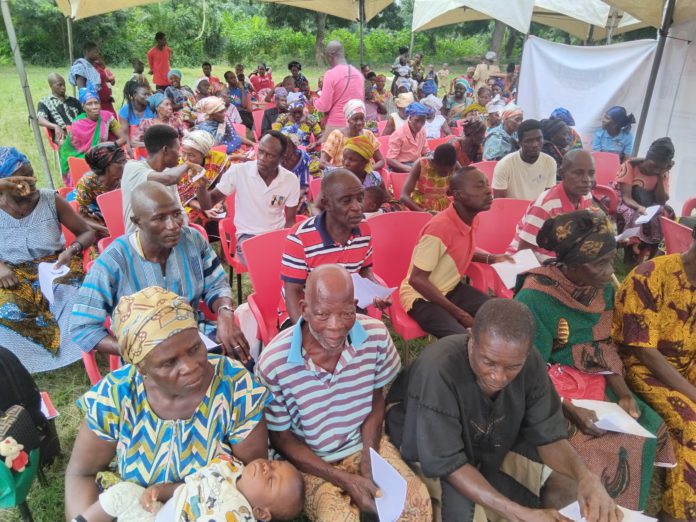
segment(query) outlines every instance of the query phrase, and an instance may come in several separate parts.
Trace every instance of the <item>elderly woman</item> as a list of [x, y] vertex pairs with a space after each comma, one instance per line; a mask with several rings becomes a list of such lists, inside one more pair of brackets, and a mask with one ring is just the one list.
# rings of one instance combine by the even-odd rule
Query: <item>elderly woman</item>
[[[667, 470], [666, 485], [662, 498], [661, 521], [696, 520], [696, 479], [693, 472], [696, 467], [696, 334], [694, 308], [696, 304], [696, 240], [686, 252], [658, 257], [640, 265], [627, 276], [617, 294], [612, 332], [615, 342], [621, 345], [621, 353], [626, 369], [626, 380], [631, 388], [663, 418], [668, 427], [676, 454], [676, 467]], [[696, 228], [692, 234], [696, 239]]]
[[[601, 478], [607, 491], [621, 506], [636, 510], [645, 510], [654, 464], [672, 465], [674, 460], [666, 429], [659, 415], [643, 402], [632, 394], [624, 378], [624, 368], [617, 345], [612, 341], [611, 328], [614, 304], [614, 290], [611, 282], [616, 246], [613, 228], [604, 214], [593, 209], [570, 212], [547, 220], [536, 238], [540, 246], [555, 253], [555, 262], [520, 275], [515, 299], [523, 303], [531, 310], [537, 325], [534, 346], [550, 366], [549, 375], [563, 401], [564, 414], [570, 422], [570, 441], [594, 473]], [[571, 399], [591, 399], [615, 402], [658, 438], [648, 438], [603, 430], [595, 426], [596, 414], [591, 410], [574, 405]]]
[[181, 84], [183, 76], [180, 70], [176, 69], [171, 69], [168, 74], [168, 79], [170, 84], [164, 91], [165, 96], [171, 101], [172, 109], [176, 112], [180, 111], [187, 103], [195, 97], [194, 92], [187, 86]]
[[425, 127], [427, 139], [436, 139], [451, 135], [451, 131], [444, 116], [441, 113], [442, 101], [433, 94], [430, 94], [421, 99], [421, 103], [432, 110], [428, 117], [426, 119]]
[[[33, 170], [26, 156], [11, 147], [0, 147], [0, 240], [3, 245], [0, 255], [0, 345], [14, 352], [30, 372], [50, 371], [70, 364], [81, 358], [81, 349], [71, 341], [69, 333], [69, 320], [72, 307], [83, 277], [81, 252], [94, 242], [94, 233], [83, 219], [60, 197], [52, 190], [36, 188]], [[52, 287], [53, 295], [50, 301], [41, 291], [38, 281], [38, 273], [40, 262], [69, 267], [71, 271], [54, 280]], [[67, 248], [60, 227], [64, 226], [77, 237]]]
[[464, 123], [463, 128], [463, 135], [449, 140], [449, 142], [455, 149], [457, 160], [460, 166], [465, 166], [482, 161], [483, 153], [483, 144], [485, 139], [486, 127], [484, 123], [480, 121], [472, 120]]
[[215, 141], [215, 145], [224, 145], [226, 148], [226, 153], [231, 154], [239, 150], [242, 144], [253, 147], [253, 142], [237, 134], [233, 126], [228, 123], [226, 119], [226, 106], [224, 101], [220, 97], [211, 96], [200, 100], [196, 106], [197, 110], [205, 116], [205, 120], [197, 125], [195, 129], [205, 131], [211, 134]]
[[564, 122], [568, 126], [570, 137], [570, 143], [568, 147], [568, 150], [583, 148], [581, 137], [574, 128], [575, 124], [575, 121], [570, 111], [562, 107], [555, 108], [549, 117], [551, 119], [558, 119]]
[[75, 200], [78, 204], [80, 214], [95, 232], [98, 238], [107, 237], [109, 233], [106, 227], [102, 213], [97, 202], [97, 197], [102, 194], [119, 188], [124, 166], [127, 160], [126, 155], [121, 147], [111, 141], [94, 146], [84, 157], [91, 170], [80, 179], [75, 190]]
[[288, 63], [288, 69], [291, 74], [296, 88], [301, 90], [304, 81], [306, 81], [306, 78], [301, 71], [302, 70], [302, 66], [300, 62], [294, 60]]
[[556, 161], [557, 169], [561, 166], [565, 153], [567, 152], [570, 141], [570, 134], [568, 126], [560, 119], [550, 118], [541, 120], [541, 128], [544, 141], [542, 147], [542, 151], [552, 157]]
[[[227, 168], [231, 162], [230, 157], [222, 151], [213, 150], [215, 140], [211, 134], [203, 130], [192, 130], [181, 141], [181, 161], [201, 165], [204, 169], [204, 177], [208, 184], [213, 183]], [[207, 231], [209, 222], [213, 228], [208, 235], [218, 236], [216, 219], [220, 218], [221, 206], [206, 211], [202, 211], [195, 195], [199, 186], [203, 179], [194, 181], [198, 173], [191, 170], [182, 177], [177, 186], [180, 200], [188, 215], [190, 223], [194, 223], [204, 226]]]
[[80, 516], [88, 521], [98, 497], [96, 478], [115, 458], [119, 479], [144, 486], [161, 485], [157, 500], [166, 501], [187, 476], [205, 466], [221, 454], [234, 456], [245, 463], [267, 456], [267, 429], [261, 413], [270, 397], [265, 387], [259, 385], [240, 364], [224, 356], [208, 354], [199, 334], [194, 311], [185, 299], [160, 287], [152, 286], [121, 298], [114, 313], [113, 327], [122, 357], [127, 364], [108, 375], [79, 399], [78, 405], [86, 417], [77, 436], [65, 477], [66, 513], [69, 519]]
[[[322, 130], [318, 119], [315, 115], [307, 113], [306, 108], [307, 101], [305, 97], [302, 93], [296, 93], [292, 92], [287, 95], [288, 112], [280, 114], [272, 126], [273, 130], [279, 131], [289, 134], [294, 134], [298, 136], [300, 144], [308, 150], [313, 150], [321, 138]], [[315, 142], [310, 145], [310, 136], [314, 136]]]
[[186, 128], [178, 114], [174, 112], [173, 106], [171, 100], [160, 92], [156, 92], [148, 98], [148, 105], [155, 115], [155, 117], [147, 119], [143, 119], [138, 126], [138, 128], [133, 137], [133, 144], [138, 147], [144, 147], [144, 135], [146, 130], [154, 125], [160, 124], [167, 125], [177, 130], [179, 134], [180, 138], [187, 132]]
[[448, 94], [443, 97], [443, 102], [442, 113], [447, 119], [449, 126], [456, 126], [456, 122], [463, 117], [463, 112], [473, 99], [470, 97], [474, 91], [465, 79], [461, 78], [456, 80], [453, 94]]
[[264, 110], [261, 128], [261, 136], [270, 130], [272, 130], [273, 125], [281, 114], [287, 113], [288, 109], [288, 105], [287, 100], [288, 96], [288, 92], [285, 88], [279, 87], [274, 90], [275, 107], [272, 107]]
[[415, 101], [407, 107], [405, 113], [408, 117], [407, 124], [399, 128], [390, 136], [386, 161], [389, 168], [394, 171], [399, 172], [410, 172], [412, 166], [421, 157], [430, 152], [428, 148], [424, 126], [425, 126], [425, 121], [431, 110], [427, 107]]
[[60, 148], [61, 170], [66, 187], [72, 185], [69, 175], [68, 157], [74, 157], [83, 158], [88, 150], [99, 143], [107, 141], [114, 141], [119, 145], [125, 145], [128, 139], [117, 120], [111, 112], [102, 110], [98, 94], [91, 84], [79, 89], [79, 100], [85, 112], [79, 115], [73, 121], [70, 132]]
[[457, 157], [455, 147], [450, 144], [442, 144], [435, 149], [432, 159], [422, 158], [414, 164], [400, 194], [395, 194], [405, 206], [414, 211], [421, 211], [439, 212], [444, 210], [451, 204], [447, 193], [450, 179], [457, 167]]
[[384, 159], [379, 149], [379, 141], [372, 132], [364, 128], [365, 122], [365, 106], [362, 100], [349, 100], [344, 107], [344, 113], [347, 122], [347, 126], [342, 128], [336, 129], [331, 132], [323, 145], [321, 153], [321, 163], [323, 167], [331, 166], [335, 167], [343, 165], [343, 152], [348, 139], [360, 136], [366, 137], [370, 142], [374, 152], [372, 159], [373, 163], [372, 168], [379, 171], [384, 165]]
[[523, 113], [522, 109], [510, 103], [501, 114], [502, 123], [496, 127], [490, 130], [485, 140], [483, 152], [483, 159], [487, 161], [498, 161], [508, 154], [512, 153], [519, 149], [519, 145], [517, 142], [517, 130], [523, 119]]
[[362, 183], [364, 188], [379, 186], [386, 190], [384, 181], [380, 175], [374, 169], [374, 165], [372, 161], [374, 154], [373, 142], [366, 136], [357, 136], [348, 139], [343, 150], [343, 167], [355, 174]]
[[390, 113], [387, 123], [381, 133], [381, 136], [387, 136], [392, 134], [404, 124], [405, 124], [408, 118], [405, 112], [408, 106], [415, 101], [413, 93], [409, 92], [401, 92], [394, 99], [394, 104], [396, 108], [396, 111]]
[[620, 231], [632, 228], [639, 227], [638, 238], [640, 242], [635, 244], [633, 249], [626, 248], [627, 262], [635, 264], [636, 259], [644, 256], [653, 257], [662, 238], [662, 233], [659, 217], [662, 213], [658, 212], [649, 222], [643, 225], [636, 225], [636, 220], [646, 213], [648, 207], [656, 205], [663, 207], [663, 213], [672, 214], [672, 210], [665, 206], [669, 197], [669, 171], [674, 164], [673, 159], [675, 150], [670, 137], [663, 137], [656, 140], [651, 144], [644, 159], [637, 158], [628, 160], [621, 165], [614, 186], [619, 199], [617, 210], [617, 224]]
[[592, 141], [592, 151], [611, 152], [617, 154], [622, 162], [628, 157], [632, 156], [633, 146], [633, 136], [631, 132], [631, 125], [635, 123], [635, 117], [631, 114], [627, 114], [626, 108], [619, 106], [614, 106], [607, 110], [602, 119], [601, 127], [594, 131]]

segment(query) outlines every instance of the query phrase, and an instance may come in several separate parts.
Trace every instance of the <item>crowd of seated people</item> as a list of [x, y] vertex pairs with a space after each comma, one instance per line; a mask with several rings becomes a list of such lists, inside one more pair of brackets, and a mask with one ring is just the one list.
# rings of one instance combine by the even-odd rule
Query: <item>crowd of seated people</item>
[[[696, 520], [696, 376], [693, 353], [696, 297], [696, 238], [687, 252], [660, 255], [660, 216], [669, 216], [669, 172], [676, 152], [668, 136], [652, 142], [644, 158], [632, 158], [632, 117], [624, 107], [610, 107], [585, 149], [570, 112], [560, 106], [550, 114], [527, 114], [516, 103], [516, 67], [501, 74], [494, 52], [451, 83], [446, 63], [439, 72], [403, 47], [394, 61], [391, 90], [384, 75], [349, 65], [340, 41], [326, 45], [328, 69], [314, 92], [300, 62], [290, 61], [285, 78], [261, 62], [247, 78], [242, 63], [218, 78], [207, 61], [186, 87], [162, 32], [146, 56], [153, 78], [148, 82], [141, 63], [124, 87], [124, 104], [116, 113], [107, 94], [114, 80], [93, 43], [73, 65], [68, 80], [79, 87], [79, 100], [66, 96], [62, 76], [49, 75], [51, 94], [39, 102], [39, 120], [60, 148], [66, 185], [71, 185], [68, 157], [84, 158], [88, 169], [66, 199], [37, 187], [28, 158], [12, 147], [0, 147], [0, 230], [8, 245], [0, 256], [0, 339], [31, 372], [51, 371], [99, 353], [120, 356], [122, 367], [107, 374], [77, 401], [83, 417], [64, 479], [68, 521], [135, 520], [137, 510], [155, 512], [171, 498], [183, 517], [206, 510], [211, 520], [231, 514], [239, 520], [294, 520], [302, 511], [312, 522], [355, 521], [376, 512], [380, 491], [374, 480], [370, 452], [380, 454], [405, 481], [406, 495], [400, 521], [562, 520], [558, 510], [577, 500], [588, 522], [619, 522], [619, 507], [646, 510], [654, 482], [663, 489], [653, 512], [664, 520]], [[396, 293], [358, 306], [358, 277], [383, 286], [376, 253], [382, 250], [377, 221], [416, 213], [425, 218], [403, 260]], [[261, 318], [253, 301], [234, 303], [225, 262], [217, 255], [217, 239], [235, 246], [231, 254], [250, 271], [272, 266], [279, 300], [271, 338], [261, 347]], [[647, 438], [599, 429], [595, 412], [572, 402], [581, 398], [614, 402], [655, 437]], [[496, 215], [496, 200], [519, 200], [527, 209], [508, 227], [507, 249], [484, 251], [479, 229]], [[615, 207], [596, 197], [597, 169], [594, 153], [616, 154]], [[519, 274], [515, 286], [503, 289], [495, 270], [529, 248], [542, 265]], [[398, 353], [390, 327], [407, 320], [430, 342], [416, 354]], [[69, 266], [70, 272], [54, 281], [50, 300], [37, 285], [40, 262]], [[98, 197], [118, 190], [123, 231], [113, 234]], [[262, 260], [246, 249], [270, 233], [279, 234], [275, 253]], [[628, 252], [631, 270], [622, 284], [613, 275], [619, 247]], [[645, 225], [635, 223], [654, 204], [662, 210]], [[633, 238], [617, 245], [617, 232], [639, 227]], [[234, 237], [222, 238], [220, 220], [232, 223]], [[101, 490], [114, 461], [113, 485]]]

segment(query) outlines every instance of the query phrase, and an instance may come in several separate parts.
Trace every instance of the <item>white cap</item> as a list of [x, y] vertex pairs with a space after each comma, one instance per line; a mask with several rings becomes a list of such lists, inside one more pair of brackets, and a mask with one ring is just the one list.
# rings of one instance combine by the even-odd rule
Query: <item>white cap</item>
[[493, 51], [488, 51], [485, 55], [486, 60], [493, 61], [496, 59], [497, 54]]

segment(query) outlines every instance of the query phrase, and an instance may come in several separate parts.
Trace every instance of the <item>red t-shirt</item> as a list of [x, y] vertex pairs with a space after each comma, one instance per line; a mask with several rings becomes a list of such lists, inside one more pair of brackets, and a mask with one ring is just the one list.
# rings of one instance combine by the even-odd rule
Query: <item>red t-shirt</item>
[[274, 89], [274, 84], [271, 75], [267, 73], [264, 77], [257, 74], [250, 77], [249, 79], [253, 86], [255, 91], [258, 92], [263, 89]]
[[164, 86], [169, 85], [168, 74], [170, 70], [170, 65], [171, 49], [167, 46], [162, 49], [160, 49], [155, 46], [148, 51], [147, 55], [149, 67], [153, 73], [153, 83], [158, 86]]

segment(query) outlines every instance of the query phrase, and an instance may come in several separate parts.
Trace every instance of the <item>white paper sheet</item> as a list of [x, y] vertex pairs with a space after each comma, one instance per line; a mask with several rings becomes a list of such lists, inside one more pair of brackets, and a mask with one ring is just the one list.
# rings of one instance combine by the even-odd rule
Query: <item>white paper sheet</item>
[[640, 227], [634, 227], [632, 228], [626, 229], [620, 234], [615, 237], [615, 240], [618, 242], [629, 239], [629, 238], [637, 236], [640, 230]]
[[385, 460], [376, 452], [371, 447], [370, 454], [373, 480], [380, 490], [381, 496], [375, 499], [379, 521], [382, 522], [396, 522], [403, 510], [405, 504], [406, 494], [406, 480]]
[[[623, 522], [655, 522], [657, 519], [645, 515], [641, 512], [631, 510], [619, 506], [619, 507], [623, 514]], [[586, 519], [582, 517], [579, 504], [577, 501], [569, 505], [559, 511], [560, 514], [576, 522], [585, 522]]]
[[635, 224], [638, 225], [646, 224], [652, 220], [661, 208], [659, 205], [654, 205], [646, 208], [646, 214], [641, 216], [636, 219]]
[[355, 297], [358, 301], [358, 306], [361, 308], [366, 308], [372, 305], [375, 297], [383, 299], [388, 298], [397, 288], [388, 288], [382, 285], [377, 284], [370, 280], [362, 277], [358, 273], [353, 273], [352, 276]]
[[175, 497], [172, 498], [164, 504], [162, 508], [158, 511], [156, 515], [155, 522], [171, 522], [176, 520], [176, 508]]
[[524, 249], [517, 252], [512, 256], [515, 261], [514, 263], [506, 261], [490, 265], [497, 273], [506, 288], [513, 288], [516, 283], [516, 279], [519, 274], [526, 271], [540, 266], [538, 259], [532, 250], [528, 249]]
[[592, 410], [596, 413], [598, 420], [595, 424], [598, 427], [605, 430], [634, 435], [647, 438], [655, 438], [655, 436], [643, 427], [622, 408], [616, 403], [604, 401], [600, 401], [579, 399], [573, 399], [572, 403], [576, 406]]
[[219, 346], [220, 345], [199, 331], [199, 335], [205, 346], [207, 351], [209, 351]]
[[55, 263], [44, 262], [39, 264], [38, 269], [39, 282], [41, 291], [48, 302], [52, 304], [54, 300], [53, 285], [53, 281], [57, 278], [69, 273], [69, 267], [64, 265], [57, 269], [54, 268]]

